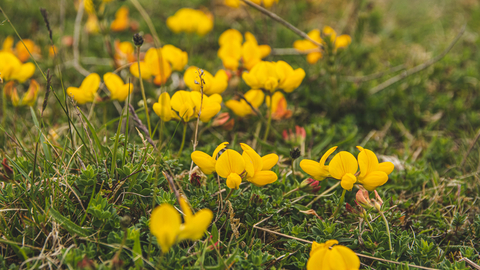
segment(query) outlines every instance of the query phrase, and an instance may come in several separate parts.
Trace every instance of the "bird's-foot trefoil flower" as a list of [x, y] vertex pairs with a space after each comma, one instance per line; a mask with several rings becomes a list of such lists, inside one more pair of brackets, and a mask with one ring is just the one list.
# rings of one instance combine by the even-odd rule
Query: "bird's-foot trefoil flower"
[[249, 146], [241, 142], [241, 146], [243, 150], [243, 154], [242, 155], [245, 161], [245, 169], [247, 173], [246, 180], [252, 183], [257, 186], [263, 186], [275, 182], [278, 178], [277, 174], [270, 170], [278, 161], [278, 156], [275, 154], [270, 154], [262, 157], [253, 149]]
[[307, 263], [307, 270], [358, 270], [360, 267], [360, 261], [357, 255], [350, 249], [344, 246], [338, 244], [338, 240], [330, 240], [320, 244], [314, 241], [312, 244], [312, 248], [310, 252], [310, 257]]
[[133, 85], [134, 84], [130, 83], [125, 84], [122, 79], [118, 75], [114, 73], [109, 72], [105, 74], [104, 74], [103, 78], [106, 86], [107, 88], [110, 92], [110, 99], [115, 100], [117, 100], [121, 102], [125, 101], [127, 97], [133, 90]]
[[171, 65], [172, 69], [176, 71], [182, 71], [187, 63], [188, 63], [188, 54], [180, 49], [172, 45], [168, 44], [167, 44], [162, 47], [162, 54], [165, 58]]
[[110, 26], [110, 29], [115, 32], [120, 32], [125, 30], [129, 27], [130, 23], [129, 16], [129, 10], [127, 7], [123, 6], [117, 10], [115, 14], [115, 18], [112, 22]]
[[214, 173], [217, 160], [217, 156], [219, 152], [225, 148], [228, 143], [229, 142], [224, 142], [217, 146], [216, 148], [211, 156], [201, 151], [194, 151], [191, 155], [192, 160], [201, 170], [201, 171], [207, 175]]
[[[203, 76], [202, 74], [203, 84], [203, 93], [209, 96], [215, 94], [220, 94], [224, 92], [228, 85], [228, 77], [225, 70], [219, 70], [214, 76], [206, 70], [203, 70]], [[193, 91], [197, 91], [200, 92], [200, 88], [202, 85], [200, 82], [200, 74], [198, 74], [200, 69], [194, 66], [190, 66], [185, 72], [184, 77], [185, 84]]]
[[233, 111], [237, 116], [244, 117], [251, 114], [255, 114], [251, 107], [247, 102], [247, 101], [251, 104], [253, 108], [257, 109], [264, 101], [265, 95], [262, 90], [255, 90], [251, 89], [246, 93], [244, 95], [245, 101], [244, 99], [238, 100], [230, 100], [225, 102], [225, 106]]
[[0, 63], [2, 63], [0, 66], [0, 79], [5, 82], [12, 81], [10, 80], [15, 80], [21, 83], [25, 82], [28, 79], [34, 74], [35, 70], [35, 65], [32, 63], [27, 63], [23, 64], [14, 54], [10, 52], [0, 51]]
[[237, 71], [239, 64], [239, 62], [242, 57], [242, 47], [243, 37], [241, 33], [237, 30], [233, 29], [228, 29], [220, 35], [218, 42], [219, 42], [220, 47], [217, 53], [218, 56], [222, 61], [225, 68], [230, 70]]
[[21, 102], [22, 107], [23, 106], [33, 106], [35, 103], [36, 102], [40, 86], [39, 85], [36, 81], [37, 80], [32, 79], [30, 82], [30, 85], [27, 91], [23, 94]]
[[[195, 108], [195, 114], [197, 117], [200, 113], [200, 120], [205, 123], [209, 122], [221, 109], [221, 105], [222, 99], [220, 95], [216, 94], [212, 95], [213, 99], [203, 94], [203, 101], [202, 96], [200, 92], [192, 91], [194, 92], [190, 92], [191, 98], [194, 104]], [[220, 99], [215, 98], [219, 97]]]
[[274, 62], [261, 61], [256, 64], [249, 72], [245, 72], [241, 75], [246, 84], [250, 86], [253, 89], [263, 89], [271, 92], [272, 94], [276, 90], [279, 84], [279, 79], [276, 70], [276, 63]]
[[86, 77], [83, 81], [79, 88], [75, 87], [68, 87], [66, 91], [69, 96], [76, 100], [78, 104], [83, 104], [94, 101], [97, 91], [100, 85], [100, 77], [97, 73], [92, 73]]
[[[143, 61], [140, 62], [140, 67], [141, 73], [142, 78], [147, 80], [154, 76], [153, 82], [157, 85], [164, 85], [172, 73], [172, 69], [169, 62], [167, 60], [163, 55], [162, 48], [157, 49], [155, 48], [150, 48], [146, 53]], [[130, 71], [135, 77], [139, 78], [139, 70], [138, 66], [139, 64], [136, 62], [130, 66]]]
[[160, 95], [160, 96], [157, 103], [154, 103], [153, 108], [154, 112], [160, 117], [162, 121], [167, 122], [171, 120], [171, 119], [175, 119], [180, 120], [180, 118], [175, 111], [172, 110], [171, 101], [170, 95], [166, 92], [165, 92]]
[[[291, 117], [292, 115], [292, 111], [287, 109], [287, 102], [282, 92], [277, 91], [273, 94], [271, 98], [268, 95], [266, 98], [266, 102], [267, 106], [271, 111], [271, 115], [272, 119], [278, 120], [287, 119]], [[272, 106], [270, 103], [270, 98], [272, 101]]]
[[352, 190], [353, 186], [357, 181], [356, 173], [358, 169], [358, 165], [357, 161], [354, 156], [350, 153], [345, 151], [341, 151], [333, 157], [329, 165], [329, 172], [332, 177], [341, 181], [341, 185], [344, 190]]
[[[127, 41], [121, 42], [117, 40], [116, 39], [114, 43], [115, 51], [114, 57], [115, 59], [115, 63], [117, 67], [119, 67], [127, 64], [136, 62], [135, 49], [132, 43]], [[138, 72], [138, 67], [137, 69], [137, 74]]]
[[360, 169], [360, 173], [358, 177], [358, 182], [364, 186], [367, 190], [371, 191], [375, 190], [379, 186], [385, 184], [388, 180], [388, 175], [394, 170], [394, 166], [392, 162], [387, 162], [379, 163], [377, 158], [375, 154], [370, 150], [357, 146], [357, 147], [360, 152], [358, 155], [358, 162]]
[[321, 181], [330, 176], [329, 167], [328, 165], [325, 165], [325, 163], [328, 158], [337, 148], [337, 146], [330, 148], [321, 158], [319, 162], [313, 161], [315, 160], [304, 159], [300, 162], [300, 166], [302, 169], [304, 171], [311, 176], [316, 180]]
[[[308, 52], [307, 57], [307, 62], [310, 64], [314, 64], [318, 62], [318, 60], [322, 58], [322, 53], [318, 45], [317, 45], [311, 41], [306, 39], [304, 40], [298, 40], [294, 42], [293, 46], [297, 51], [302, 52]], [[323, 43], [321, 36], [320, 30], [316, 29], [309, 31], [308, 35], [311, 39], [319, 43]]]
[[323, 31], [322, 31], [325, 36], [329, 36], [330, 38], [330, 43], [333, 47], [333, 52], [335, 53], [338, 49], [342, 48], [346, 48], [351, 42], [351, 37], [348, 35], [343, 35], [337, 36], [337, 34], [333, 28], [329, 26], [324, 26]]
[[271, 47], [267, 45], [259, 45], [254, 35], [249, 32], [245, 32], [245, 42], [242, 46], [242, 60], [244, 67], [248, 70], [250, 70], [264, 58], [268, 56], [271, 51]]
[[169, 29], [175, 33], [185, 32], [186, 33], [195, 33], [200, 36], [203, 36], [212, 30], [213, 26], [213, 17], [210, 13], [206, 13], [200, 10], [196, 10], [188, 8], [181, 8], [173, 15], [167, 18], [166, 24]]
[[240, 184], [242, 181], [242, 176], [245, 172], [246, 165], [243, 157], [237, 151], [230, 149], [226, 149], [220, 156], [217, 160], [215, 166], [215, 170], [219, 176], [226, 179], [227, 186], [231, 189], [238, 189]]

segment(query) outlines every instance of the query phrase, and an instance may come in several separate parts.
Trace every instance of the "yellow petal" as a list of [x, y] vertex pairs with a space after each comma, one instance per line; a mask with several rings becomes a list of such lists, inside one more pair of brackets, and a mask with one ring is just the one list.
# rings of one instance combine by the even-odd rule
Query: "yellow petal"
[[348, 46], [351, 42], [351, 37], [348, 35], [341, 35], [337, 37], [335, 41], [335, 49], [342, 48], [344, 48]]
[[180, 117], [181, 117], [187, 122], [194, 113], [194, 108], [193, 110], [194, 104], [192, 100], [191, 99], [191, 93], [183, 90], [178, 90], [180, 91], [175, 92], [171, 99], [171, 105], [173, 109], [179, 113]]
[[385, 172], [381, 171], [373, 171], [375, 172], [370, 172], [367, 176], [363, 178], [358, 178], [362, 180], [358, 180], [367, 190], [371, 191], [375, 190], [378, 186], [380, 186], [384, 184], [388, 181], [388, 176]]
[[252, 113], [252, 111], [250, 107], [245, 101], [230, 100], [225, 102], [225, 106], [233, 111], [234, 113], [235, 114], [241, 117], [244, 117]]
[[314, 53], [309, 53], [307, 56], [307, 62], [310, 64], [314, 64], [318, 62], [318, 60], [322, 58], [322, 53], [320, 52], [312, 52]]
[[335, 146], [333, 147], [328, 150], [327, 151], [321, 158], [319, 162], [321, 164], [319, 165], [324, 165], [329, 156], [337, 149], [337, 146]]
[[247, 173], [247, 179], [248, 177], [250, 178], [254, 176], [255, 175], [255, 171], [254, 169], [252, 160], [250, 156], [244, 151], [242, 154], [243, 159], [244, 157], [245, 165], [245, 170]]
[[181, 196], [180, 195], [179, 202], [179, 203], [181, 207], [182, 211], [184, 215], [184, 219], [185, 223], [190, 222], [193, 217], [193, 214], [191, 209], [185, 197]]
[[109, 72], [108, 71], [103, 77], [105, 84], [107, 88], [110, 92], [111, 93], [110, 97], [112, 100], [116, 100], [123, 101], [127, 98], [129, 92], [133, 91], [133, 85], [131, 84], [124, 84], [123, 80], [116, 74]]
[[[145, 62], [140, 62], [140, 70], [142, 78], [143, 79], [150, 79], [151, 75], [152, 77], [152, 72], [148, 66]], [[139, 71], [138, 64], [139, 63], [135, 62], [130, 66], [130, 71], [135, 77], [139, 78]]]
[[[198, 71], [200, 69], [194, 66], [191, 66], [185, 71], [183, 79], [186, 85], [193, 91], [200, 91], [200, 81]], [[198, 84], [196, 83], [194, 82], [198, 82]]]
[[309, 252], [309, 256], [311, 256], [317, 251], [318, 251], [323, 248], [326, 248], [325, 244], [323, 242], [322, 244], [318, 243], [315, 241], [313, 241], [310, 253]]
[[189, 240], [196, 241], [201, 239], [205, 233], [211, 222], [213, 218], [213, 212], [209, 209], [203, 209], [198, 211], [195, 215], [188, 219], [189, 220], [185, 219], [185, 222], [180, 231], [179, 236], [179, 240], [187, 239]]
[[15, 73], [11, 75], [11, 79], [16, 80], [21, 83], [25, 82], [25, 81], [33, 75], [35, 71], [35, 65], [32, 63], [24, 63], [26, 64], [22, 64], [19, 68], [15, 70]]
[[170, 98], [169, 93], [165, 92], [160, 95], [158, 102], [154, 104], [153, 108], [155, 112], [162, 120], [162, 121], [167, 122], [171, 120], [172, 116], [171, 111], [172, 111]]
[[360, 261], [358, 257], [352, 250], [347, 247], [341, 245], [337, 245], [332, 248], [335, 250], [341, 255], [342, 259], [345, 263], [346, 267], [346, 269], [359, 269], [360, 267]]
[[173, 206], [169, 204], [162, 204], [154, 209], [152, 212], [149, 227], [151, 232], [157, 239], [157, 241], [161, 248], [163, 253], [167, 253], [173, 244], [175, 244], [178, 233], [179, 233], [181, 220], [180, 221], [180, 216]]
[[269, 170], [274, 167], [277, 163], [279, 159], [278, 155], [274, 154], [269, 154], [262, 157], [263, 165], [263, 170]]
[[220, 151], [226, 147], [226, 145], [230, 144], [228, 142], [224, 142], [222, 143], [221, 144], [217, 146], [212, 155], [213, 160], [214, 159], [217, 159], [217, 156]]
[[303, 159], [300, 163], [300, 167], [303, 168], [301, 169], [311, 176], [316, 180], [321, 181], [330, 175], [329, 174], [328, 167], [324, 166], [321, 166], [320, 163], [312, 160], [307, 159]]
[[194, 151], [191, 155], [192, 160], [202, 171], [204, 173], [207, 175], [212, 174], [215, 170], [215, 163], [216, 163], [215, 159], [211, 156], [201, 151]]
[[243, 143], [240, 143], [241, 147], [246, 154], [250, 157], [255, 173], [262, 170], [263, 168], [263, 161], [262, 159], [254, 149], [247, 145]]
[[378, 160], [376, 156], [372, 151], [367, 149], [363, 149], [358, 155], [358, 162], [360, 169], [361, 172], [359, 176], [362, 177], [366, 177], [364, 176], [371, 172], [377, 171], [378, 165]]
[[100, 85], [100, 76], [96, 73], [91, 73], [84, 79], [80, 87], [82, 90], [87, 91], [92, 93], [96, 93]]
[[394, 164], [390, 162], [383, 162], [378, 164], [377, 170], [384, 172], [388, 175], [393, 172], [394, 168]]
[[89, 91], [84, 91], [83, 89], [75, 87], [68, 87], [66, 91], [68, 95], [74, 99], [79, 105], [84, 104], [88, 102], [93, 102], [94, 96], [94, 94], [87, 92]]
[[355, 175], [351, 173], [346, 173], [341, 179], [341, 185], [343, 189], [347, 190], [351, 190], [356, 182], [356, 180], [357, 180]]
[[241, 182], [241, 178], [238, 174], [234, 173], [230, 173], [227, 178], [226, 182], [227, 186], [231, 189], [238, 189]]
[[242, 156], [237, 152], [235, 150], [227, 149], [218, 159], [215, 166], [217, 172], [221, 177], [226, 178], [232, 173], [238, 174], [242, 174], [245, 169], [245, 162]]
[[331, 268], [326, 268], [322, 267], [325, 262], [326, 253], [329, 251], [328, 248], [321, 248], [316, 250], [313, 254], [311, 254], [309, 259], [307, 263], [307, 270], [328, 270]]
[[265, 95], [262, 90], [250, 90], [246, 92], [244, 96], [247, 101], [254, 107], [257, 108], [263, 103]]
[[340, 152], [334, 156], [329, 165], [329, 172], [332, 177], [340, 180], [346, 173], [354, 174], [357, 172], [358, 166], [357, 161], [353, 155], [348, 152], [344, 151]]
[[[242, 43], [243, 41], [243, 37], [241, 33], [238, 30], [234, 29], [228, 29], [221, 34], [218, 41], [220, 46], [221, 46], [228, 43]], [[239, 1], [237, 0], [237, 2], [241, 2]]]
[[338, 246], [334, 246], [331, 250], [328, 250], [326, 255], [325, 259], [328, 263], [330, 267], [330, 269], [338, 269], [347, 270], [346, 264], [342, 256], [338, 251], [336, 248]]
[[228, 77], [225, 71], [225, 70], [222, 69], [218, 71], [217, 72], [211, 83], [212, 85], [207, 89], [203, 92], [207, 95], [220, 94], [224, 92], [228, 85]]
[[272, 171], [258, 171], [260, 172], [256, 172], [253, 178], [247, 178], [249, 182], [250, 182], [260, 187], [275, 182], [278, 178], [277, 174]]
[[221, 104], [223, 100], [222, 96], [218, 94], [214, 94], [210, 96], [209, 97], [210, 100], [219, 104]]
[[162, 54], [165, 58], [171, 65], [173, 70], [182, 71], [185, 66], [188, 62], [188, 54], [180, 49], [172, 45], [167, 44], [162, 47]]
[[21, 103], [23, 105], [32, 106], [36, 103], [35, 102], [37, 99], [39, 88], [39, 84], [36, 82], [37, 81], [32, 79], [30, 83], [29, 90], [28, 88], [27, 92], [23, 95]]

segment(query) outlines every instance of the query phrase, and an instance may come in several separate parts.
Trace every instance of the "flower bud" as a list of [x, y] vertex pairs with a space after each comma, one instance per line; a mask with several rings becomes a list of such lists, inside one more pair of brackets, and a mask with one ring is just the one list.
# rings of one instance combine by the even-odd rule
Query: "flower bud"
[[290, 151], [290, 155], [293, 160], [298, 159], [296, 158], [300, 157], [301, 153], [299, 149], [297, 148], [295, 148]]
[[138, 33], [137, 33], [133, 35], [133, 41], [136, 47], [137, 46], [142, 46], [142, 45], [144, 42], [144, 40], [142, 36]]
[[361, 187], [357, 193], [356, 194], [356, 201], [364, 208], [368, 210], [369, 209], [373, 208], [374, 206], [371, 201], [368, 194], [368, 191], [362, 187]]
[[379, 213], [381, 210], [382, 204], [383, 206], [383, 201], [376, 190], [374, 191], [375, 195], [375, 199], [372, 199], [373, 203], [374, 201], [374, 206]]
[[300, 190], [314, 194], [318, 192], [321, 188], [320, 184], [319, 186], [319, 181], [315, 180], [311, 178], [309, 178], [301, 182], [300, 186]]

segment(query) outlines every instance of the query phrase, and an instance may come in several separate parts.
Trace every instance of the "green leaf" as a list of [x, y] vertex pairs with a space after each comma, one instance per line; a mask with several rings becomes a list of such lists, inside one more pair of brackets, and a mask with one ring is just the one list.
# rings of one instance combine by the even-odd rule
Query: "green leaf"
[[58, 212], [52, 208], [50, 208], [49, 213], [49, 215], [55, 219], [62, 226], [71, 233], [76, 234], [83, 237], [87, 237], [88, 233], [88, 231], [77, 225], [67, 218], [62, 215]]

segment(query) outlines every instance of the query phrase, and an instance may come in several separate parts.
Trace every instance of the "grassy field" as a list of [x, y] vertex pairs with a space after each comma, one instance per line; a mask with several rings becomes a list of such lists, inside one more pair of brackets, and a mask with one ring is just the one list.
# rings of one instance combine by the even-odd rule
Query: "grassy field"
[[[3, 0], [0, 4], [0, 69], [2, 81], [0, 156], [0, 269], [348, 269], [313, 265], [312, 242], [336, 241], [358, 255], [361, 269], [479, 269], [480, 259], [480, 124], [480, 3], [473, 0], [384, 1], [280, 0], [269, 7], [265, 0], [269, 17], [253, 6], [242, 4], [238, 9], [225, 5], [224, 0], [190, 0], [166, 1], [136, 0], [92, 1], [93, 9], [79, 1]], [[308, 52], [294, 49], [295, 41], [306, 39], [282, 24], [286, 21], [304, 34], [319, 28], [323, 42]], [[369, 186], [365, 169], [379, 173], [371, 153], [381, 162], [390, 162], [394, 167], [386, 182]], [[326, 159], [326, 175], [321, 175], [319, 162], [308, 170], [307, 160], [317, 161], [334, 146], [337, 150]], [[175, 21], [168, 19], [183, 7], [198, 10]], [[221, 35], [228, 29], [237, 29], [242, 41], [233, 35], [221, 41]], [[144, 43], [136, 48], [132, 37], [139, 32]], [[228, 150], [213, 154], [216, 147], [226, 141]], [[297, 72], [296, 77], [278, 62], [283, 60]], [[196, 33], [175, 33], [180, 27], [195, 29]], [[103, 75], [112, 72], [119, 74], [120, 83]], [[128, 22], [118, 11], [122, 6], [128, 10]], [[350, 42], [340, 46], [341, 35], [349, 35]], [[321, 52], [322, 57], [313, 63], [311, 53]], [[362, 195], [363, 185], [370, 191], [368, 201]], [[21, 40], [35, 43], [26, 51]], [[121, 48], [121, 42], [130, 42], [130, 51]], [[325, 26], [329, 26], [337, 32], [335, 39]], [[344, 151], [351, 153], [358, 171]], [[180, 49], [167, 51], [168, 43]], [[139, 64], [144, 80], [137, 78]], [[257, 45], [252, 43], [249, 33], [256, 38]], [[282, 22], [272, 19], [276, 13]]]

